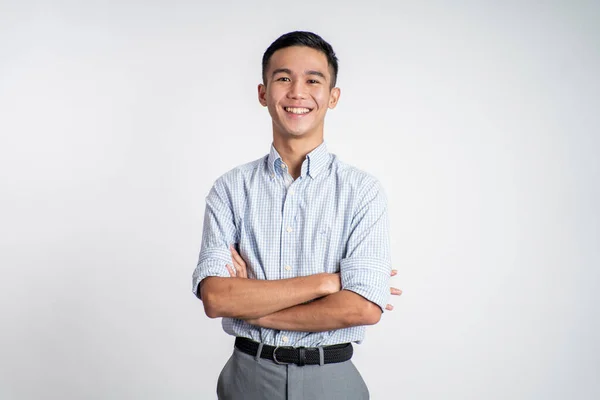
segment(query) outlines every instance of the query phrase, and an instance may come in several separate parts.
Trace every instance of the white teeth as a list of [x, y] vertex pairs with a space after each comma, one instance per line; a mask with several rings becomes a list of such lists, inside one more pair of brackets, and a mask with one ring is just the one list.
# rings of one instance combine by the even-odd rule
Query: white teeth
[[305, 114], [311, 111], [307, 108], [299, 108], [285, 107], [285, 110], [288, 112], [296, 114]]

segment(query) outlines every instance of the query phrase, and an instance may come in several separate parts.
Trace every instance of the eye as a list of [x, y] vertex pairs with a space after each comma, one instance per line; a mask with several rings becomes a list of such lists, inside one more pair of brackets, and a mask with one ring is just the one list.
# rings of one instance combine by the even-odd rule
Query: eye
[[310, 84], [316, 84], [320, 83], [319, 81], [314, 79], [311, 79], [307, 81]]
[[288, 82], [291, 80], [287, 77], [281, 77], [277, 79], [277, 81]]

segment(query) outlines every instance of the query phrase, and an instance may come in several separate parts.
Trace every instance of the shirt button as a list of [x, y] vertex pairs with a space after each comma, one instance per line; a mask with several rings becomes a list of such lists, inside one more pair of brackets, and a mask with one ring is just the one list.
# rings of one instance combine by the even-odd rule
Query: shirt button
[[283, 268], [285, 268], [285, 270], [289, 271], [293, 268], [291, 266], [287, 265]]
[[282, 339], [283, 342], [286, 343], [288, 342], [289, 338], [287, 336], [283, 336]]
[[289, 192], [290, 195], [294, 195], [295, 193], [295, 192], [292, 188]]
[[293, 229], [292, 228], [288, 226], [286, 230], [287, 230], [288, 234], [290, 231], [291, 233]]

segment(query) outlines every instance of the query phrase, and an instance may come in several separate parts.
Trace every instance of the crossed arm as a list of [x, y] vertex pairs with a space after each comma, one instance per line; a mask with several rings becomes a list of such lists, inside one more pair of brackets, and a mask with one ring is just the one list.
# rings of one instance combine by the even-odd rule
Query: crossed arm
[[[348, 290], [341, 290], [340, 275], [323, 273], [304, 277], [269, 281], [247, 279], [246, 263], [238, 253], [231, 247], [232, 258], [234, 265], [226, 265], [231, 278], [209, 277], [200, 282], [200, 291], [208, 317], [230, 317], [243, 319], [251, 324], [262, 327], [283, 330], [314, 332], [338, 329], [361, 325], [371, 325], [377, 323], [380, 319], [382, 311], [380, 307], [356, 293]], [[403, 292], [396, 288], [390, 288], [391, 295], [399, 295]], [[385, 309], [392, 310], [392, 306], [388, 304]], [[391, 275], [396, 275], [395, 269]]]
[[[199, 263], [203, 267], [194, 280], [198, 295], [202, 299], [206, 313], [210, 318], [223, 317], [237, 318], [262, 327], [283, 330], [316, 332], [377, 323], [381, 319], [382, 308], [393, 309], [390, 305], [385, 306], [384, 287], [389, 268], [389, 246], [385, 197], [376, 181], [371, 180], [362, 186], [352, 218], [351, 233], [347, 241], [345, 258], [339, 262], [341, 273], [324, 273], [308, 276], [277, 280], [247, 279], [246, 265], [241, 256], [230, 246], [232, 264], [229, 268], [229, 278], [222, 267], [230, 259], [224, 243], [234, 243], [239, 240], [233, 211], [234, 201], [228, 188], [236, 186], [235, 177], [227, 177], [234, 182], [218, 180], [207, 198], [203, 240]], [[373, 282], [362, 282], [361, 270], [368, 270]], [[390, 288], [391, 295], [401, 295], [400, 289]]]

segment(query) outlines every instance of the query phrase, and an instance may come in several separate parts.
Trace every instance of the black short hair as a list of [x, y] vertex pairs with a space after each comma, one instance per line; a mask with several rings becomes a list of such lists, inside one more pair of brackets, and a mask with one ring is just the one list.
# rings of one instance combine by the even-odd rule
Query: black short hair
[[331, 88], [335, 87], [338, 71], [338, 60], [331, 45], [318, 35], [314, 33], [305, 31], [295, 31], [284, 34], [277, 39], [268, 47], [263, 56], [262, 61], [262, 70], [263, 84], [267, 84], [266, 73], [269, 62], [273, 54], [278, 50], [289, 47], [296, 46], [306, 46], [322, 52], [326, 56], [331, 75]]

